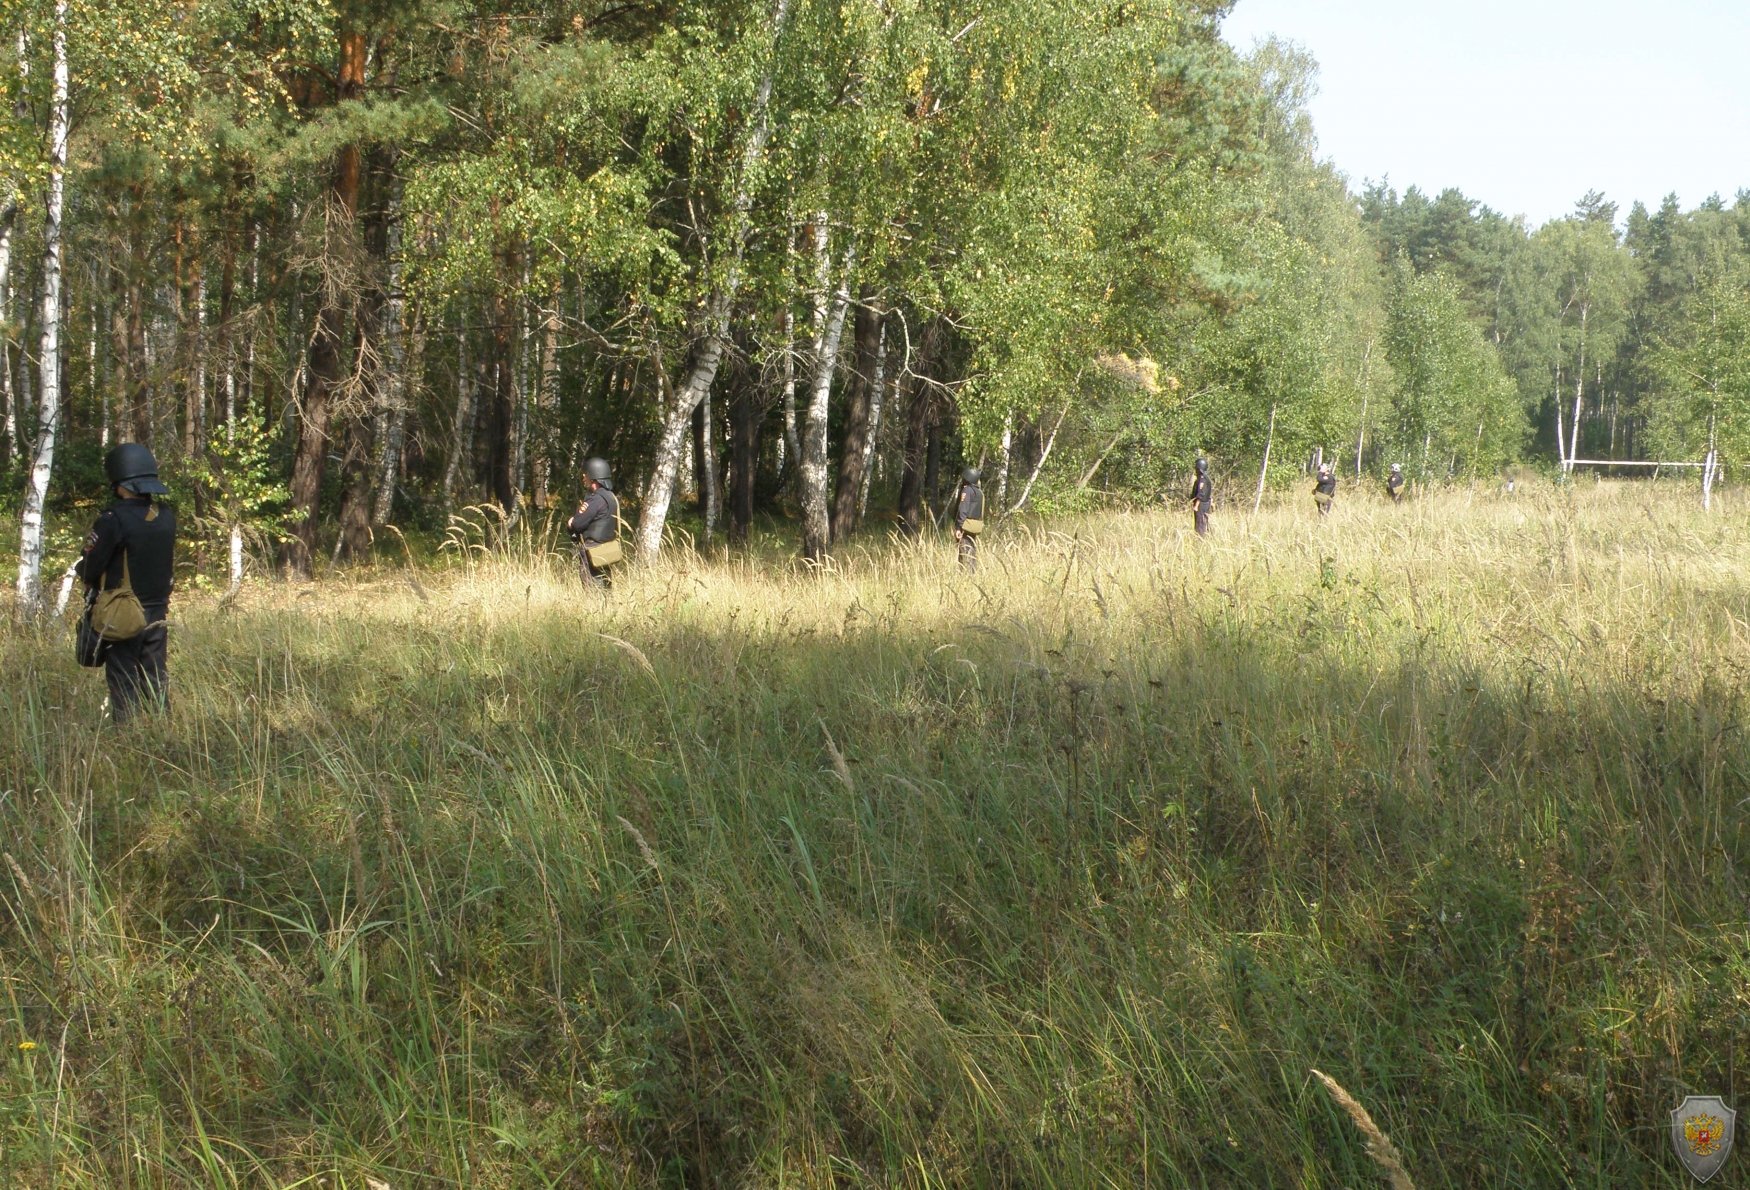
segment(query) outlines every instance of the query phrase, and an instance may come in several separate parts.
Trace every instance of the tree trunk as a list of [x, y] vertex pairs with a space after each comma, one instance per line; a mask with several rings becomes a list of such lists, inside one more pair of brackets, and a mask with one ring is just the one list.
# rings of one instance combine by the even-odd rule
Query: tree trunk
[[801, 455], [796, 399], [796, 360], [794, 313], [787, 301], [783, 319], [784, 345], [782, 367], [782, 436], [778, 443], [778, 475], [780, 489], [788, 489]]
[[[710, 390], [728, 338], [730, 313], [741, 281], [741, 267], [751, 229], [754, 176], [769, 136], [769, 102], [774, 78], [768, 68], [756, 92], [749, 136], [743, 148], [728, 236], [728, 264], [723, 277], [707, 298], [701, 338], [695, 349], [690, 373], [672, 396], [665, 391], [653, 472], [647, 485], [636, 536], [639, 553], [652, 559], [659, 551], [681, 459], [681, 444], [694, 407]], [[787, 12], [789, 0], [775, 0], [768, 55], [775, 52]]]
[[767, 407], [761, 399], [757, 386], [750, 382], [742, 365], [734, 365], [729, 406], [731, 446], [731, 483], [728, 503], [727, 536], [731, 544], [745, 544], [750, 536], [760, 452], [760, 434]]
[[865, 518], [878, 455], [878, 442], [887, 387], [887, 374], [886, 321], [884, 316], [879, 323], [878, 341], [873, 375], [868, 428], [863, 455], [861, 480], [857, 500], [857, 516], [859, 521]]
[[909, 395], [898, 504], [898, 511], [901, 529], [906, 535], [916, 535], [921, 529], [923, 522], [924, 465], [929, 433], [930, 408], [934, 395], [921, 376], [914, 375], [905, 382]]
[[534, 497], [536, 506], [544, 508], [550, 503], [551, 419], [558, 404], [559, 364], [558, 351], [561, 293], [559, 280], [555, 278], [543, 316], [543, 332], [541, 380], [537, 404], [539, 410], [533, 444]]
[[90, 296], [88, 309], [89, 331], [87, 343], [88, 393], [100, 402], [100, 449], [107, 451], [110, 437], [110, 412], [109, 391], [107, 386], [100, 386], [98, 376], [98, 363], [100, 336], [100, 289], [97, 283], [95, 267], [88, 267], [87, 292]]
[[1586, 335], [1589, 316], [1589, 303], [1583, 303], [1581, 307], [1581, 330], [1579, 346], [1579, 361], [1576, 371], [1574, 417], [1570, 428], [1571, 438], [1568, 453], [1570, 471], [1578, 457], [1578, 443], [1584, 386], [1584, 371], [1586, 359]]
[[136, 228], [134, 236], [134, 267], [128, 280], [126, 336], [126, 362], [129, 417], [131, 424], [131, 442], [150, 443], [154, 432], [144, 310], [145, 296], [143, 277], [147, 264], [143, 237]]
[[61, 408], [60, 344], [62, 220], [69, 117], [69, 77], [66, 42], [67, 0], [56, 0], [53, 40], [53, 75], [50, 111], [47, 199], [44, 210], [43, 292], [40, 359], [42, 377], [39, 428], [23, 507], [17, 589], [22, 614], [33, 617], [40, 611], [44, 508], [52, 471]]
[[236, 404], [235, 365], [232, 321], [235, 295], [235, 239], [227, 229], [222, 250], [219, 303], [219, 319], [215, 340], [215, 353], [223, 370], [220, 382], [225, 401], [225, 421], [227, 442], [234, 440], [234, 423]]
[[404, 335], [406, 316], [402, 253], [403, 233], [401, 205], [403, 182], [399, 175], [392, 177], [385, 232], [386, 287], [383, 334], [384, 352], [383, 398], [384, 424], [375, 498], [370, 519], [372, 527], [386, 526], [391, 517], [405, 429], [409, 389], [408, 358]]
[[[334, 559], [356, 564], [368, 561], [372, 539], [370, 520], [373, 507], [374, 454], [373, 425], [381, 418], [373, 411], [382, 409], [384, 378], [377, 346], [381, 335], [380, 322], [385, 305], [383, 293], [373, 290], [365, 295], [355, 315], [352, 376], [365, 387], [369, 400], [348, 402], [355, 407], [346, 424], [346, 446], [343, 458], [343, 494]], [[372, 213], [366, 241], [368, 250], [380, 251], [381, 211]]]
[[500, 508], [508, 513], [515, 505], [515, 487], [513, 479], [514, 451], [515, 391], [508, 304], [501, 290], [494, 295], [491, 308], [493, 324], [491, 343], [493, 348], [492, 381], [488, 447], [490, 495]]
[[346, 428], [346, 451], [342, 462], [344, 485], [339, 535], [334, 556], [352, 565], [369, 560], [372, 538], [370, 519], [373, 475], [371, 419], [361, 414], [349, 419]]
[[181, 341], [178, 352], [182, 375], [183, 415], [183, 450], [185, 458], [191, 460], [197, 457], [203, 446], [205, 390], [204, 309], [205, 302], [204, 269], [198, 225], [188, 236], [186, 256], [183, 241], [184, 229], [179, 221], [177, 267], [178, 335]]
[[526, 480], [527, 447], [529, 431], [530, 360], [532, 341], [532, 326], [527, 295], [530, 282], [531, 254], [525, 250], [522, 254], [521, 282], [517, 304], [519, 334], [513, 383], [514, 424], [511, 469], [512, 503], [510, 507], [512, 524], [520, 517], [522, 506], [522, 485]]
[[471, 465], [473, 449], [474, 395], [468, 366], [466, 325], [459, 322], [457, 330], [457, 367], [456, 372], [457, 406], [453, 425], [454, 435], [450, 456], [447, 462], [442, 483], [442, 505], [446, 520], [451, 513], [457, 482], [464, 464]]
[[1007, 508], [1007, 495], [1013, 447], [1013, 411], [1009, 410], [1005, 415], [1000, 447], [1000, 460], [996, 486], [996, 497], [995, 506], [999, 511]]
[[846, 410], [831, 528], [832, 541], [845, 540], [855, 531], [860, 515], [860, 504], [871, 439], [870, 425], [874, 394], [880, 386], [882, 313], [876, 306], [873, 289], [865, 285], [857, 308], [853, 333], [855, 349], [853, 369], [846, 386]]
[[805, 419], [800, 470], [800, 492], [803, 515], [802, 557], [819, 561], [829, 550], [831, 534], [827, 494], [828, 472], [828, 429], [831, 385], [836, 371], [843, 329], [850, 302], [849, 283], [855, 247], [846, 250], [839, 285], [829, 296], [827, 289], [832, 265], [828, 253], [829, 229], [827, 212], [818, 213], [815, 226], [817, 289], [813, 339], [810, 356], [810, 397]]
[[[252, 319], [245, 354], [243, 377], [243, 393], [245, 406], [253, 409], [255, 393], [255, 361], [259, 319]], [[259, 273], [260, 261], [259, 224], [252, 219], [250, 229], [251, 275], [250, 288], [250, 300], [259, 313], [260, 305], [260, 282]]]
[[703, 540], [708, 543], [714, 535], [718, 519], [717, 458], [714, 440], [711, 398], [707, 397], [695, 408], [692, 424], [693, 464], [693, 479], [703, 523]]
[[12, 381], [12, 341], [9, 304], [14, 233], [19, 205], [14, 196], [7, 198], [0, 212], [0, 327], [5, 328], [0, 334], [0, 395], [4, 401], [6, 448], [4, 460], [9, 465], [13, 457], [24, 453], [21, 439], [24, 427]]
[[128, 403], [130, 391], [128, 382], [130, 341], [127, 308], [128, 288], [124, 270], [110, 264], [110, 320], [109, 401], [116, 424], [115, 437], [123, 441], [133, 440], [133, 420]]
[[[343, 381], [343, 340], [346, 316], [344, 288], [331, 280], [325, 284], [309, 355], [308, 381], [304, 396], [290, 482], [291, 507], [297, 518], [285, 557], [295, 577], [310, 578], [318, 530], [319, 503], [330, 440], [329, 431], [337, 392]], [[338, 151], [325, 217], [325, 249], [332, 269], [341, 267], [335, 259], [335, 237], [351, 237], [361, 182], [362, 164], [360, 146], [349, 143]], [[362, 95], [368, 46], [363, 33], [347, 32], [341, 36], [337, 100], [350, 100]]]
[[940, 505], [940, 477], [942, 449], [942, 429], [939, 403], [932, 400], [928, 425], [925, 472], [923, 483], [925, 508], [932, 520], [938, 519], [937, 509]]
[[898, 510], [902, 532], [914, 536], [923, 526], [923, 501], [926, 489], [925, 474], [931, 427], [936, 418], [936, 392], [930, 381], [945, 332], [941, 318], [933, 318], [925, 325], [914, 352], [915, 358], [906, 362], [906, 374], [896, 379], [896, 397], [902, 381], [908, 394]]

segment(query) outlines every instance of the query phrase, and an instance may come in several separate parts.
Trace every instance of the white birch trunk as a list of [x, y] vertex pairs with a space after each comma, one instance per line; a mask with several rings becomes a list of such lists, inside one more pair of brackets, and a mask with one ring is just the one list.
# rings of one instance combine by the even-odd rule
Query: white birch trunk
[[801, 455], [796, 398], [795, 339], [794, 311], [787, 306], [784, 315], [784, 340], [782, 400], [782, 436], [779, 440], [777, 459], [780, 490], [788, 486], [789, 474], [787, 467], [795, 467]]
[[1363, 404], [1362, 405], [1355, 466], [1357, 480], [1361, 477], [1366, 425], [1367, 410], [1370, 391], [1370, 357], [1373, 344], [1371, 339], [1366, 346], [1362, 363]]
[[1586, 333], [1589, 316], [1589, 302], [1581, 305], [1581, 330], [1579, 346], [1579, 361], [1576, 369], [1575, 400], [1573, 419], [1570, 429], [1570, 445], [1567, 453], [1568, 469], [1571, 471], [1578, 456], [1577, 448], [1584, 387], [1584, 371], [1586, 359]]
[[107, 384], [99, 388], [98, 379], [98, 330], [99, 322], [96, 296], [98, 291], [94, 269], [88, 276], [90, 283], [90, 291], [93, 296], [90, 308], [90, 336], [88, 342], [88, 381], [91, 391], [99, 393], [101, 406], [100, 447], [106, 450], [109, 444], [111, 410], [109, 396], [110, 390]]
[[996, 487], [996, 506], [999, 510], [1005, 508], [1011, 464], [1013, 444], [1013, 410], [1005, 413], [1004, 425], [1000, 443], [1000, 461]]
[[1020, 496], [1011, 512], [1018, 512], [1026, 501], [1034, 484], [1041, 473], [1052, 451], [1058, 433], [1067, 414], [1068, 405], [1066, 404], [1061, 411], [1052, 431], [1046, 442], [1040, 458], [1032, 470]]
[[704, 514], [704, 540], [710, 542], [714, 534], [719, 516], [719, 499], [711, 401], [707, 398], [701, 403], [702, 415], [701, 421], [702, 439], [700, 444], [701, 456], [705, 463], [700, 480], [703, 484], [702, 499]]
[[1260, 472], [1260, 478], [1254, 505], [1254, 516], [1259, 511], [1266, 482], [1268, 465], [1273, 444], [1273, 432], [1277, 409], [1273, 404], [1266, 446]]
[[1562, 408], [1562, 393], [1560, 388], [1558, 375], [1558, 384], [1553, 403], [1557, 422], [1556, 431], [1556, 438], [1561, 469], [1564, 473], [1569, 469], [1566, 448], [1565, 426]]
[[[252, 406], [254, 398], [253, 383], [254, 379], [257, 323], [253, 318], [250, 324], [250, 332], [245, 351], [244, 378], [244, 393], [246, 405]], [[251, 268], [251, 304], [259, 304], [259, 268], [260, 260], [259, 227], [257, 222], [252, 221], [250, 232]]]
[[69, 565], [62, 576], [56, 600], [52, 618], [58, 620], [63, 616], [69, 603], [72, 591], [77, 575], [76, 562]]
[[847, 249], [838, 287], [828, 297], [831, 263], [828, 253], [829, 230], [826, 211], [816, 215], [814, 245], [816, 256], [817, 288], [810, 362], [810, 394], [804, 423], [800, 462], [800, 494], [803, 513], [803, 555], [816, 560], [827, 552], [830, 542], [830, 517], [827, 492], [828, 450], [828, 421], [831, 384], [835, 374], [843, 328], [850, 303], [849, 283], [855, 248]]
[[10, 325], [10, 299], [12, 291], [10, 280], [13, 238], [18, 208], [16, 199], [8, 199], [0, 218], [0, 329], [0, 379], [0, 395], [3, 395], [5, 408], [6, 460], [9, 464], [13, 455], [25, 453], [21, 437], [25, 423], [13, 382], [12, 355], [12, 333]]
[[67, 0], [56, 0], [53, 40], [53, 79], [50, 109], [48, 191], [44, 214], [42, 333], [40, 353], [41, 395], [37, 440], [23, 509], [17, 590], [20, 612], [32, 618], [41, 610], [41, 575], [45, 503], [52, 472], [61, 401], [60, 346], [62, 216], [69, 121], [69, 77], [66, 40]]
[[886, 321], [884, 318], [879, 334], [872, 388], [869, 428], [864, 446], [862, 477], [859, 494], [859, 520], [866, 517], [868, 500], [872, 482], [873, 464], [877, 456], [877, 445], [884, 403], [886, 380], [885, 372], [886, 340]]
[[[652, 474], [647, 485], [635, 541], [639, 554], [653, 559], [659, 551], [681, 461], [681, 445], [694, 408], [711, 388], [728, 339], [730, 314], [741, 280], [741, 268], [750, 231], [754, 176], [770, 135], [769, 104], [774, 79], [768, 66], [756, 93], [750, 133], [744, 145], [728, 239], [730, 253], [724, 275], [708, 296], [700, 339], [687, 378], [662, 406], [662, 420]], [[789, 0], [775, 0], [769, 48], [774, 52], [787, 14]]]
[[515, 506], [512, 510], [512, 524], [520, 517], [523, 504], [522, 496], [526, 477], [529, 397], [529, 362], [532, 331], [527, 294], [531, 276], [530, 255], [525, 246], [522, 263], [521, 292], [518, 302], [520, 337], [517, 360], [513, 378], [514, 419], [511, 485]]
[[408, 381], [404, 333], [406, 304], [403, 280], [401, 203], [403, 184], [398, 175], [392, 183], [386, 233], [387, 274], [384, 343], [387, 374], [384, 389], [387, 405], [376, 496], [370, 522], [375, 529], [385, 526], [390, 519], [405, 429]]
[[205, 345], [205, 318], [206, 296], [204, 260], [196, 260], [197, 275], [194, 299], [195, 304], [193, 346], [195, 365], [193, 385], [192, 424], [191, 433], [196, 453], [203, 448], [206, 440], [206, 395], [207, 361]]
[[[10, 324], [12, 288], [10, 272], [13, 254], [13, 239], [18, 213], [16, 194], [9, 194], [0, 213], [0, 329], [0, 376], [0, 391], [5, 405], [6, 463], [27, 452], [22, 437], [26, 431], [27, 408], [23, 407], [13, 379], [13, 337]], [[20, 91], [14, 106], [14, 118], [21, 122], [29, 116], [29, 78], [28, 33], [21, 28], [16, 37], [16, 60], [20, 78]]]

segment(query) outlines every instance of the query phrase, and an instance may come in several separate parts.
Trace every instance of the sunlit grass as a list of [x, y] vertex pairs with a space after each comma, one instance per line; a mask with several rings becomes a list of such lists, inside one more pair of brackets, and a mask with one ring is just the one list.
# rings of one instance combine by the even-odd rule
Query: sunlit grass
[[1184, 518], [1133, 514], [994, 531], [975, 579], [958, 573], [948, 544], [866, 539], [815, 571], [782, 554], [674, 557], [624, 574], [611, 600], [579, 590], [570, 564], [519, 532], [505, 550], [451, 549], [413, 571], [390, 563], [304, 588], [252, 583], [233, 603], [198, 595], [174, 606], [174, 714], [157, 737], [102, 726], [100, 677], [76, 670], [65, 638], [10, 628], [0, 638], [0, 1180], [23, 1186], [331, 1185], [450, 1186], [1363, 1186], [1377, 1183], [1358, 1136], [1308, 1070], [1334, 1074], [1394, 1140], [1419, 1186], [1678, 1185], [1663, 1128], [1685, 1090], [1733, 1094], [1747, 1001], [1744, 674], [1750, 659], [1750, 540], [1735, 498], [1704, 517], [1691, 489], [1587, 485], [1450, 494], [1396, 507], [1347, 494], [1324, 525], [1305, 500], [1252, 517], [1229, 512], [1200, 543]]

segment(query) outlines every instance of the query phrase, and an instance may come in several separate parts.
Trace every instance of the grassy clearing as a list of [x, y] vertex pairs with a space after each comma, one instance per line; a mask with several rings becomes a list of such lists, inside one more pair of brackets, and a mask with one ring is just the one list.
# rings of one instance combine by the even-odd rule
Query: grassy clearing
[[194, 597], [174, 608], [175, 716], [156, 740], [99, 726], [100, 679], [74, 668], [65, 640], [0, 629], [0, 1181], [19, 1186], [677, 1186], [1367, 1186], [1379, 1181], [1350, 1122], [1308, 1071], [1328, 1071], [1367, 1105], [1421, 1186], [1679, 1186], [1665, 1116], [1687, 1089], [1736, 1095], [1736, 1043], [1750, 1031], [1744, 674], [1750, 663], [1750, 537], [1736, 503], [1704, 519], [1687, 491], [1588, 485], [1388, 506], [1348, 497], [1327, 526], [1303, 502], [1253, 518], [1229, 515], [1199, 544], [1181, 519], [1130, 515], [994, 535], [975, 582], [939, 543], [854, 547], [826, 574], [783, 560], [677, 560], [627, 575], [610, 603], [580, 594], [566, 564], [527, 551], [408, 573], [385, 569], [305, 590], [251, 586], [233, 607]]

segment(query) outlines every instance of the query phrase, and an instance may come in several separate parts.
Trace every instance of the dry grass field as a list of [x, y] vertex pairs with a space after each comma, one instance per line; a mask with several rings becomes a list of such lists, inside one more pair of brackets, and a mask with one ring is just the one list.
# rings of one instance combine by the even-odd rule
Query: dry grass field
[[[1325, 524], [1306, 501], [1218, 518], [1206, 542], [1163, 513], [995, 529], [972, 579], [942, 541], [856, 543], [823, 572], [771, 554], [672, 557], [625, 574], [611, 600], [580, 592], [567, 562], [527, 539], [293, 587], [264, 583], [173, 604], [174, 714], [145, 731], [104, 725], [100, 677], [75, 667], [64, 630], [0, 629], [0, 1184], [51, 1187], [1362, 1187], [1385, 1184], [1349, 1119], [1310, 1071], [1327, 1071], [1373, 1113], [1419, 1187], [1680, 1186], [1666, 1116], [1687, 1091], [1736, 1096], [1737, 1043], [1750, 1033], [1750, 770], [1744, 689], [1750, 662], [1750, 528], [1734, 494], [1704, 516], [1693, 488], [1584, 484], [1433, 496], [1401, 507], [1346, 494]], [[1749, 1185], [1737, 1157], [1720, 1181]]]

